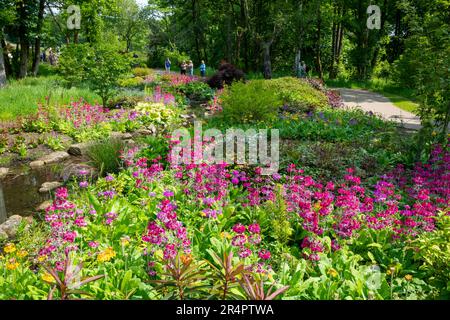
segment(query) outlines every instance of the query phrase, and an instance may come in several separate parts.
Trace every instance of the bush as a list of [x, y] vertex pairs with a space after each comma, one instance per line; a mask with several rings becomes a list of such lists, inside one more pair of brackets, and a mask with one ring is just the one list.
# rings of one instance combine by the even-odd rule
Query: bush
[[68, 85], [70, 86], [84, 82], [88, 83], [90, 88], [100, 96], [105, 107], [108, 99], [112, 96], [120, 78], [130, 70], [130, 61], [129, 56], [121, 54], [114, 47], [106, 45], [98, 44], [94, 47], [87, 44], [69, 45], [64, 49], [60, 59], [60, 72]]
[[317, 90], [304, 81], [291, 77], [284, 77], [268, 81], [268, 85], [272, 88], [273, 92], [277, 93], [283, 101], [285, 110], [296, 113], [297, 112], [307, 112], [312, 111], [317, 108], [326, 107], [328, 104], [328, 99], [321, 91]]
[[153, 75], [154, 73], [153, 69], [147, 68], [138, 67], [133, 69], [133, 74], [137, 77], [143, 77], [143, 78], [149, 75]]
[[99, 171], [100, 175], [108, 173], [114, 173], [118, 172], [121, 166], [120, 154], [125, 149], [125, 144], [122, 140], [118, 139], [106, 139], [95, 142], [89, 148], [87, 153], [92, 163]]
[[209, 87], [206, 83], [202, 82], [191, 82], [186, 84], [182, 85], [178, 88], [179, 92], [180, 92], [187, 96], [189, 99], [199, 101], [207, 101], [211, 100], [214, 96], [214, 90]]
[[122, 79], [118, 81], [118, 84], [122, 87], [126, 88], [133, 87], [140, 87], [144, 85], [144, 80], [142, 77], [138, 76], [137, 77], [131, 78]]
[[247, 83], [239, 82], [234, 83], [231, 87], [227, 87], [222, 97], [223, 117], [228, 121], [232, 123], [261, 122], [270, 122], [276, 119], [279, 107], [282, 105], [282, 100], [279, 95], [277, 95], [273, 87], [270, 86], [268, 81], [262, 80], [254, 80]]
[[234, 65], [227, 63], [223, 63], [219, 68], [218, 72], [209, 79], [208, 83], [211, 88], [222, 89], [226, 85], [230, 85], [234, 82], [244, 79], [244, 71], [237, 69]]

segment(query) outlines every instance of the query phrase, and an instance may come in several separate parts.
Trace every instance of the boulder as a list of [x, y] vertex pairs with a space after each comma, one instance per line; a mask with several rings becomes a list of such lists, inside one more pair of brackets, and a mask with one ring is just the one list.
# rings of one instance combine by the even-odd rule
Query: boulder
[[0, 170], [0, 179], [4, 179], [2, 178], [6, 177], [9, 172], [9, 168], [7, 168], [1, 167]]
[[[60, 176], [60, 177], [63, 181], [67, 181], [76, 178], [79, 180], [84, 177], [95, 179], [98, 177], [98, 170], [94, 167], [90, 166], [86, 164], [70, 164], [62, 169]], [[86, 173], [85, 175], [82, 175], [83, 171], [87, 172]]]
[[19, 227], [21, 223], [23, 218], [21, 216], [15, 215], [13, 216], [12, 216], [4, 223], [0, 226], [0, 230], [1, 229], [6, 233], [9, 238], [13, 238], [16, 236], [18, 228]]
[[133, 138], [133, 135], [130, 133], [113, 132], [110, 134], [110, 138], [124, 140], [128, 140]]
[[61, 151], [57, 151], [59, 152], [54, 152], [40, 159], [39, 160], [43, 161], [46, 165], [49, 164], [58, 163], [63, 161], [69, 158], [70, 156], [67, 152]]
[[0, 225], [0, 241], [5, 240], [7, 240], [8, 239], [8, 235], [1, 227]]
[[53, 190], [57, 188], [62, 186], [62, 183], [57, 181], [53, 181], [55, 182], [46, 182], [42, 184], [40, 189], [39, 190], [40, 193], [45, 193]]
[[155, 125], [152, 124], [150, 125], [146, 128], [149, 128], [147, 129], [151, 131], [153, 135], [156, 135], [157, 131], [157, 129]]
[[133, 134], [134, 137], [149, 136], [153, 135], [154, 134], [152, 130], [144, 129], [140, 129], [136, 131]]
[[35, 160], [37, 161], [34, 161], [30, 163], [30, 167], [33, 169], [40, 168], [44, 166], [45, 166], [45, 162], [40, 160]]
[[71, 145], [68, 150], [68, 153], [73, 156], [83, 156], [87, 154], [89, 147], [93, 144], [88, 142], [86, 143], [80, 143]]
[[46, 209], [50, 207], [53, 203], [51, 200], [47, 200], [49, 201], [46, 201], [40, 204], [36, 209], [36, 211], [46, 211]]

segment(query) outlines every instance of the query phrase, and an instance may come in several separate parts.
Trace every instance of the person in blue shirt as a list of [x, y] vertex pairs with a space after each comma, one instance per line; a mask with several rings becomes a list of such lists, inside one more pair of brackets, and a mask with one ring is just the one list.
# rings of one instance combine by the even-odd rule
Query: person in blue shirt
[[200, 69], [201, 77], [205, 77], [206, 71], [206, 66], [204, 60], [202, 60], [200, 67]]
[[171, 64], [171, 62], [169, 58], [167, 58], [165, 62], [165, 66], [166, 72], [170, 72]]

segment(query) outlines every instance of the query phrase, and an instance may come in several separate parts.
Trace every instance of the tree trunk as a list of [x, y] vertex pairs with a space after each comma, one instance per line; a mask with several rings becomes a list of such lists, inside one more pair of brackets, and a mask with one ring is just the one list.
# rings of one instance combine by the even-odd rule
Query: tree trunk
[[338, 5], [335, 9], [335, 17], [338, 21], [335, 20], [333, 23], [332, 40], [332, 49], [330, 66], [329, 71], [329, 78], [334, 79], [338, 76], [338, 68], [340, 60], [341, 52], [342, 52], [343, 30], [342, 18], [344, 14], [344, 7]]
[[4, 61], [3, 50], [0, 45], [0, 88], [6, 85], [6, 77], [5, 66]]
[[13, 72], [11, 64], [8, 56], [7, 49], [7, 45], [2, 33], [0, 30], [0, 45], [3, 52], [3, 60], [6, 76], [9, 77], [13, 76]]
[[36, 31], [36, 37], [34, 47], [33, 63], [32, 68], [32, 72], [34, 76], [38, 76], [37, 75], [39, 68], [40, 57], [41, 45], [41, 35], [43, 23], [44, 12], [46, 1], [47, 0], [40, 0], [39, 5], [38, 19]]
[[321, 26], [322, 22], [321, 15], [321, 1], [318, 1], [317, 23], [317, 32], [316, 53], [316, 64], [317, 70], [319, 74], [320, 79], [324, 80], [323, 79], [323, 71], [321, 57]]
[[270, 42], [262, 42], [263, 54], [263, 74], [265, 79], [270, 79], [272, 78], [271, 59], [270, 50], [272, 42], [273, 41], [268, 41]]
[[22, 78], [26, 77], [28, 68], [29, 48], [28, 34], [28, 30], [27, 25], [28, 17], [26, 9], [26, 5], [24, 2], [20, 2], [19, 15], [19, 35], [20, 41], [19, 39], [20, 47], [20, 58], [19, 71], [18, 78]]

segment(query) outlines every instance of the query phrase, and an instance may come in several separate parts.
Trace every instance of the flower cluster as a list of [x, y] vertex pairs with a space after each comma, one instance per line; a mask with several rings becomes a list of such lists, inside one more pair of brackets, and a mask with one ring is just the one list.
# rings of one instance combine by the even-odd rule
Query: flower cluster
[[246, 265], [246, 269], [253, 272], [262, 273], [267, 273], [270, 269], [270, 265], [267, 265], [267, 261], [271, 258], [271, 254], [269, 250], [262, 248], [261, 247], [262, 240], [260, 224], [254, 223], [247, 226], [239, 223], [232, 227], [231, 237], [232, 235], [232, 246], [238, 248], [238, 254], [241, 259], [249, 258], [250, 264]]
[[41, 259], [48, 259], [50, 262], [55, 263], [57, 270], [62, 271], [64, 268], [64, 261], [67, 254], [71, 251], [78, 251], [78, 246], [75, 242], [80, 230], [87, 226], [83, 210], [77, 210], [76, 205], [68, 200], [68, 190], [65, 188], [60, 188], [56, 190], [55, 199], [50, 207], [46, 211], [45, 220], [49, 225], [51, 229], [51, 235], [47, 240], [45, 246], [40, 250], [39, 254]]
[[149, 244], [149, 248], [145, 252], [148, 259], [148, 272], [151, 277], [157, 274], [154, 268], [156, 262], [155, 255], [156, 251], [162, 250], [163, 259], [165, 263], [170, 264], [180, 251], [182, 251], [188, 255], [191, 251], [190, 245], [191, 243], [188, 237], [187, 230], [178, 219], [176, 211], [177, 207], [170, 199], [171, 195], [166, 193], [166, 198], [162, 200], [158, 207], [159, 211], [157, 214], [156, 219], [149, 222], [146, 233], [141, 237], [144, 242]]

